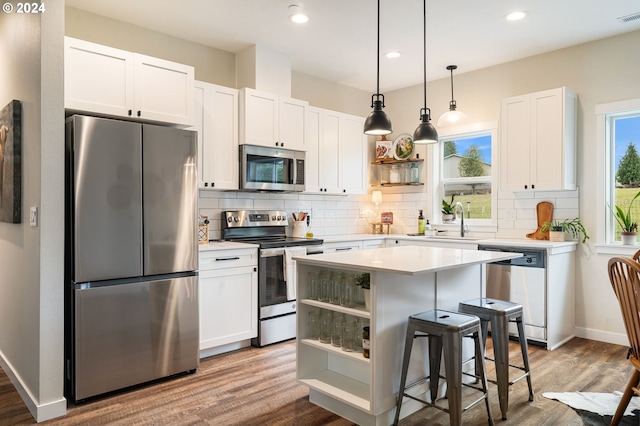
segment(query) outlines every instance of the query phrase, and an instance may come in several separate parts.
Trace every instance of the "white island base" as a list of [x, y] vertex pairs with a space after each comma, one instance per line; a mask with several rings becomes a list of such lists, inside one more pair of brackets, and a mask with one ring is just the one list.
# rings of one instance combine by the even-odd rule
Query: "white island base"
[[[309, 401], [355, 423], [362, 425], [390, 425], [393, 421], [400, 376], [407, 322], [410, 315], [437, 308], [456, 312], [459, 301], [481, 297], [484, 291], [485, 263], [520, 256], [513, 253], [502, 253], [457, 249], [402, 246], [344, 253], [330, 253], [297, 258], [298, 282], [297, 296], [298, 302], [297, 379], [309, 387]], [[330, 344], [308, 339], [307, 320], [310, 310], [326, 309], [369, 320], [370, 327], [370, 359], [364, 358], [360, 352], [346, 352]], [[362, 304], [351, 308], [310, 299], [308, 273], [324, 270], [370, 273], [371, 304], [368, 312]], [[427, 375], [428, 367], [422, 360], [422, 353], [426, 354], [426, 338], [415, 342], [407, 383]], [[425, 406], [405, 397], [401, 414], [403, 418]], [[428, 382], [411, 389], [410, 393], [425, 398], [428, 390]], [[474, 351], [470, 340], [462, 359], [470, 359]]]

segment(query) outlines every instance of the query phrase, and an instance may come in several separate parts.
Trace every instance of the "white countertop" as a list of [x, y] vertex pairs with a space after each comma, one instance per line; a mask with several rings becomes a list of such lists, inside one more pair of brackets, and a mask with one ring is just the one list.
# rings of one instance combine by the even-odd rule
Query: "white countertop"
[[258, 248], [258, 244], [242, 243], [226, 241], [210, 241], [209, 243], [205, 243], [199, 244], [199, 251], [211, 251], [226, 250], [239, 249], [254, 248]]
[[390, 272], [411, 275], [433, 272], [460, 267], [520, 257], [517, 253], [480, 251], [457, 249], [411, 246], [399, 246], [369, 250], [359, 250], [348, 252], [327, 253], [294, 258], [300, 263], [329, 267], [348, 267], [359, 270]]

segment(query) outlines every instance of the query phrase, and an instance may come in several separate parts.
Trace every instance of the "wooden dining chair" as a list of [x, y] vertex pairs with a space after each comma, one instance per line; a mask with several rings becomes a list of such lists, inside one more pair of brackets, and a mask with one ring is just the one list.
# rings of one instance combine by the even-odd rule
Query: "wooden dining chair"
[[611, 423], [612, 426], [617, 426], [621, 420], [633, 394], [640, 395], [640, 270], [640, 263], [633, 258], [621, 257], [612, 257], [608, 263], [608, 269], [610, 281], [619, 303], [625, 326], [630, 346], [629, 355], [634, 371], [626, 387]]

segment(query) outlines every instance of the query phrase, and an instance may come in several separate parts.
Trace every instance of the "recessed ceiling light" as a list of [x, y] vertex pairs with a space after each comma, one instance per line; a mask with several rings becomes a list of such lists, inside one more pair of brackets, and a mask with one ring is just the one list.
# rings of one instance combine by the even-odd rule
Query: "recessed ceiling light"
[[307, 16], [299, 5], [290, 5], [289, 8], [289, 18], [292, 22], [302, 24], [300, 23], [305, 23], [309, 21], [309, 19], [308, 14]]
[[515, 11], [506, 15], [505, 18], [509, 21], [516, 21], [521, 20], [526, 17], [527, 13], [528, 12], [522, 11]]
[[401, 56], [401, 52], [395, 51], [390, 51], [385, 54], [386, 58], [390, 59], [394, 59], [399, 57]]

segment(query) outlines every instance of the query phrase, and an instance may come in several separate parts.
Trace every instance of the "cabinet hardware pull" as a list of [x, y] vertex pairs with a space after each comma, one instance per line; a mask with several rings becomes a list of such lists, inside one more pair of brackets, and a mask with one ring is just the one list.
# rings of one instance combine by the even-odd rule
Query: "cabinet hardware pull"
[[238, 260], [241, 258], [236, 256], [236, 257], [219, 258], [214, 259], [217, 261], [225, 261], [234, 260]]
[[533, 183], [531, 186], [532, 189], [535, 189], [535, 185]]
[[139, 109], [137, 112], [137, 116], [140, 117], [141, 116], [141, 112]]
[[353, 249], [350, 247], [344, 247], [342, 248], [336, 248], [336, 251], [348, 251]]
[[130, 108], [128, 111], [128, 115], [131, 116], [132, 115], [132, 111]]

